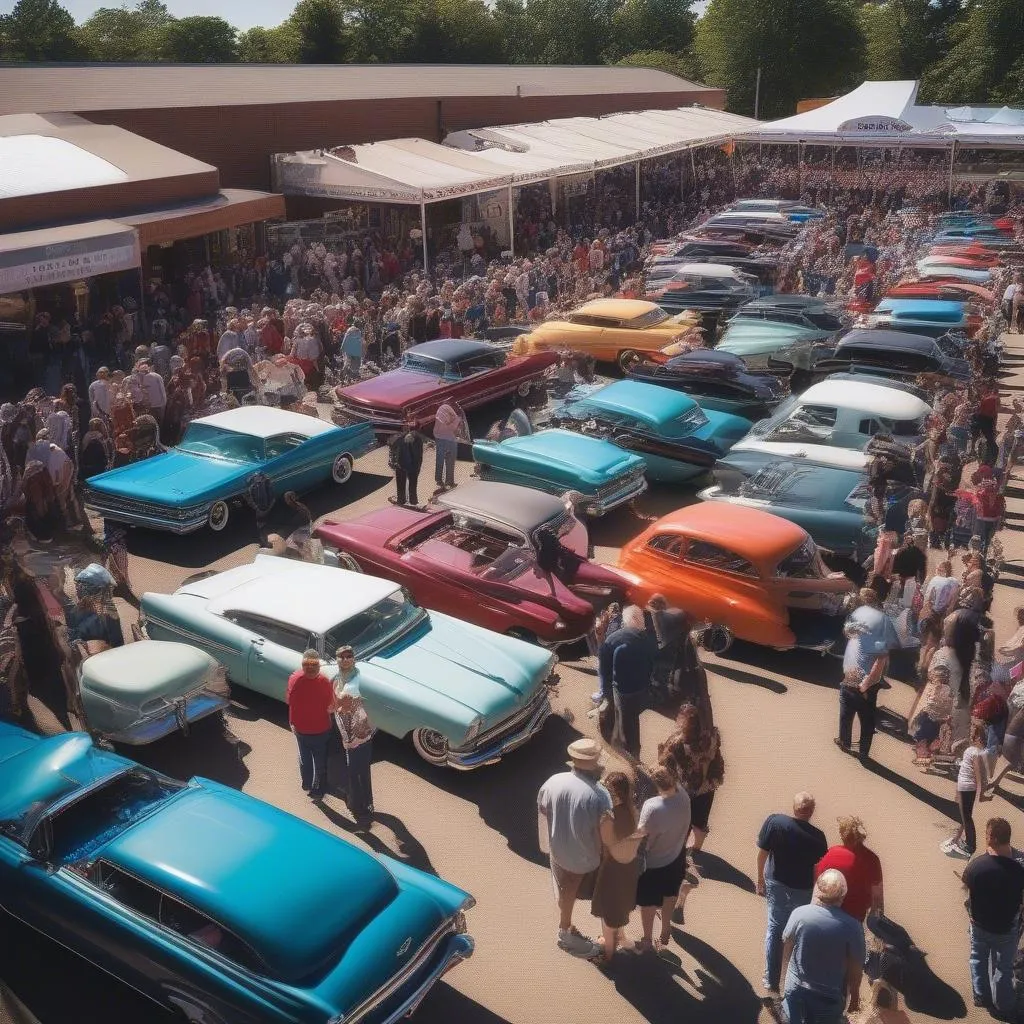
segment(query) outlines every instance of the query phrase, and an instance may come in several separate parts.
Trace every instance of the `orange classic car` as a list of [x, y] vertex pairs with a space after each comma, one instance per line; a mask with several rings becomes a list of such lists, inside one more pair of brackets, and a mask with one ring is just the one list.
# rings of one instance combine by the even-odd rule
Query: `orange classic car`
[[714, 627], [705, 633], [706, 646], [721, 654], [735, 638], [782, 650], [798, 648], [826, 651], [841, 635], [848, 596], [855, 586], [842, 574], [829, 574], [810, 535], [795, 523], [756, 509], [710, 502], [686, 507], [659, 519], [621, 550], [618, 566], [632, 579], [631, 600], [644, 604], [657, 592], [666, 596], [668, 601]]
[[568, 350], [589, 355], [599, 362], [615, 362], [624, 370], [645, 355], [651, 356], [700, 325], [700, 314], [690, 310], [671, 316], [654, 303], [631, 299], [609, 298], [589, 301], [561, 318], [545, 321], [515, 340], [513, 350], [516, 355], [541, 351]]

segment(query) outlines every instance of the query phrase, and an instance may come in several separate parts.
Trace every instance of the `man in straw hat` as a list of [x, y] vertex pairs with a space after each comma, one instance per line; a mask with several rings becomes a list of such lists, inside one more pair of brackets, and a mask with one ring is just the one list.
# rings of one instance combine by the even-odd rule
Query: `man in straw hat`
[[838, 1024], [843, 1018], [848, 996], [850, 1013], [859, 1010], [859, 992], [866, 950], [862, 926], [840, 908], [847, 894], [846, 881], [838, 870], [830, 869], [823, 872], [816, 881], [811, 904], [793, 909], [783, 935], [783, 972], [785, 979], [784, 1013], [790, 1024]]
[[552, 878], [559, 911], [557, 946], [574, 956], [590, 959], [602, 953], [601, 947], [573, 926], [572, 917], [575, 900], [590, 898], [596, 873], [601, 861], [600, 821], [602, 814], [612, 810], [611, 798], [599, 781], [604, 770], [601, 745], [593, 739], [581, 738], [568, 745], [570, 771], [555, 774], [543, 784], [538, 794], [539, 829], [541, 849], [549, 853]]

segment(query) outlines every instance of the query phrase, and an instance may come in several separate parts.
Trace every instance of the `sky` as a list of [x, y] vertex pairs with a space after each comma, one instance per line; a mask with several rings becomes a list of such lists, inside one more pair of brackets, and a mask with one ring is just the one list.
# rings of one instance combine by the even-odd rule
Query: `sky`
[[[208, 0], [164, 0], [170, 12], [177, 17], [217, 14], [239, 29], [244, 30], [258, 25], [272, 27], [281, 23], [290, 15], [297, 0], [217, 0], [214, 5]], [[100, 6], [118, 7], [122, 5], [120, 0], [61, 0], [62, 4], [79, 23], [83, 22]], [[0, 0], [0, 13], [8, 5], [7, 0]], [[129, 0], [128, 6], [135, 5]]]

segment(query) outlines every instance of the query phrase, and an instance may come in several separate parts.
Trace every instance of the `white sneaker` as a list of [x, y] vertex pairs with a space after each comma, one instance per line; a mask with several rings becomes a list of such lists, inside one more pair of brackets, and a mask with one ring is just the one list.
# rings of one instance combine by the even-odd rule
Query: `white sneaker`
[[962, 842], [954, 843], [948, 852], [949, 855], [965, 859], [970, 859], [972, 855], [970, 852]]
[[952, 851], [957, 842], [952, 836], [941, 842], [939, 847], [941, 851], [948, 854]]
[[558, 947], [576, 957], [587, 959], [591, 959], [601, 953], [601, 947], [587, 937], [567, 929], [559, 929], [557, 943]]

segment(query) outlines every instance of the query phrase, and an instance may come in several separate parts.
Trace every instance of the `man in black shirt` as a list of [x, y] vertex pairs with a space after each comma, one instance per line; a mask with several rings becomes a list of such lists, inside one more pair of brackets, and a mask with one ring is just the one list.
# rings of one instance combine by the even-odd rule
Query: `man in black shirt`
[[1016, 860], [1010, 843], [1011, 831], [1009, 823], [1003, 818], [990, 818], [986, 826], [986, 852], [974, 858], [964, 871], [962, 879], [968, 894], [967, 904], [970, 916], [970, 970], [975, 1007], [989, 1007], [1000, 1020], [1013, 1020], [1014, 1005], [1013, 966], [1020, 934], [1020, 914], [1024, 893], [1024, 867]]
[[765, 939], [765, 971], [763, 985], [766, 991], [778, 995], [781, 977], [783, 933], [792, 909], [810, 903], [814, 884], [814, 866], [827, 853], [828, 845], [824, 833], [809, 823], [816, 805], [811, 793], [801, 792], [794, 797], [793, 815], [773, 814], [766, 819], [758, 836], [757, 876], [756, 893], [767, 898], [768, 921]]

